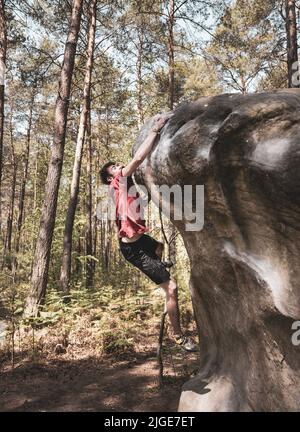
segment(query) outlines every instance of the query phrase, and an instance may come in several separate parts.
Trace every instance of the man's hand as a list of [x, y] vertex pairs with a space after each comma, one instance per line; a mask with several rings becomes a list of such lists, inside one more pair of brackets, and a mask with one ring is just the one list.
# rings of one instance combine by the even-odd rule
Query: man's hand
[[158, 133], [162, 129], [169, 119], [169, 117], [165, 116], [162, 116], [158, 117], [154, 124], [152, 128], [152, 131]]
[[145, 140], [137, 151], [134, 157], [122, 170], [122, 176], [129, 176], [133, 174], [138, 167], [143, 161], [151, 151], [157, 135], [167, 122], [170, 117], [161, 115], [155, 120], [154, 124]]

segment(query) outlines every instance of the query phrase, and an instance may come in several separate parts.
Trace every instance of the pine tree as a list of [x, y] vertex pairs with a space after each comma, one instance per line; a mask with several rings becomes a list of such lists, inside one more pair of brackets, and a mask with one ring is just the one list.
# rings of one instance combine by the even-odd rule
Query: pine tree
[[295, 0], [286, 0], [285, 9], [286, 13], [285, 17], [286, 23], [287, 51], [287, 58], [288, 80], [288, 87], [299, 87], [299, 78], [293, 82], [293, 75], [296, 69], [299, 76], [298, 54], [297, 33], [296, 10], [296, 4]]
[[4, 0], [0, 0], [0, 233], [2, 228], [2, 218], [1, 203], [2, 181], [3, 159], [3, 147], [4, 125], [4, 108], [5, 86], [6, 57], [7, 44], [6, 23], [4, 5]]
[[275, 1], [265, 2], [245, 0], [238, 0], [232, 5], [227, 7], [214, 34], [214, 38], [207, 50], [207, 58], [216, 63], [220, 79], [226, 83], [229, 89], [233, 89], [242, 93], [248, 92], [255, 84], [258, 79], [263, 76], [278, 51], [278, 47], [274, 46], [275, 36], [275, 31], [273, 22], [269, 18], [274, 9]]
[[36, 247], [31, 280], [31, 288], [27, 300], [25, 311], [25, 316], [30, 316], [38, 314], [38, 308], [44, 299], [47, 285], [50, 255], [56, 214], [57, 201], [63, 160], [67, 119], [71, 86], [77, 43], [81, 20], [83, 0], [74, 0], [72, 10], [72, 14], [68, 36], [65, 49], [63, 66], [62, 66], [59, 90], [56, 104], [55, 119], [55, 132], [53, 145], [51, 151], [51, 159], [49, 165], [46, 183], [45, 195], [37, 243]]
[[81, 113], [73, 170], [73, 173], [71, 187], [71, 193], [67, 211], [64, 238], [62, 260], [60, 279], [60, 288], [66, 295], [69, 291], [70, 285], [71, 263], [72, 241], [72, 237], [75, 213], [78, 199], [80, 177], [81, 173], [81, 165], [83, 150], [83, 146], [85, 139], [90, 106], [91, 80], [93, 64], [94, 47], [95, 43], [96, 22], [97, 0], [91, 0], [90, 5], [87, 56], [86, 72], [85, 76], [83, 94], [83, 105]]

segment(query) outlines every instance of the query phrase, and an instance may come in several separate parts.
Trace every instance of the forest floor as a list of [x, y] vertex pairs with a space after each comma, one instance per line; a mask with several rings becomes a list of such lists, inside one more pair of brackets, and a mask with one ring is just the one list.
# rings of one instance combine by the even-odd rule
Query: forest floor
[[[57, 411], [138, 412], [176, 412], [178, 407], [182, 384], [196, 373], [199, 353], [186, 353], [174, 345], [167, 335], [164, 341], [163, 357], [164, 361], [164, 386], [159, 387], [159, 370], [156, 355], [159, 321], [156, 320], [156, 325], [140, 332], [133, 349], [120, 355], [112, 353], [98, 355], [92, 346], [95, 342], [91, 340], [91, 349], [85, 344], [76, 343], [76, 349], [56, 349], [47, 354], [30, 356], [29, 350], [27, 355], [16, 355], [13, 367], [9, 358], [2, 362], [0, 377], [0, 412], [17, 411], [44, 412]], [[188, 334], [194, 335], [193, 326]]]

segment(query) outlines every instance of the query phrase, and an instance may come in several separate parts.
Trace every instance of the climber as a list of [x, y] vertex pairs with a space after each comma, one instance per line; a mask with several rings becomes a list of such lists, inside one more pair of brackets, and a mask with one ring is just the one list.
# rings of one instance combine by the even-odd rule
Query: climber
[[178, 302], [178, 290], [175, 282], [171, 277], [167, 267], [171, 267], [172, 263], [162, 261], [162, 256], [164, 245], [145, 233], [148, 229], [142, 216], [140, 205], [135, 206], [135, 213], [130, 211], [134, 206], [139, 195], [135, 188], [134, 194], [132, 194], [134, 183], [131, 176], [151, 151], [157, 136], [168, 120], [167, 116], [159, 116], [147, 137], [139, 148], [131, 161], [125, 166], [111, 161], [106, 163], [102, 168], [100, 172], [101, 179], [103, 183], [110, 186], [110, 191], [113, 195], [116, 207], [116, 221], [118, 232], [120, 250], [126, 260], [139, 269], [146, 275], [156, 284], [164, 289], [166, 296], [166, 306], [168, 315], [172, 326], [174, 342], [187, 351], [196, 351], [197, 347], [191, 338], [185, 335], [181, 330], [180, 317]]

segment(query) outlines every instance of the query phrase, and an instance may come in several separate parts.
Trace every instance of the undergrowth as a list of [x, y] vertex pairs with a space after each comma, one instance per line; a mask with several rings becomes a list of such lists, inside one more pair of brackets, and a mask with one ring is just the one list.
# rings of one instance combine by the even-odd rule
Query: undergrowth
[[[22, 316], [26, 287], [19, 287], [15, 290], [10, 287], [5, 298], [6, 312], [6, 317], [9, 324], [5, 342], [0, 351], [2, 364], [11, 361], [13, 365], [17, 362], [25, 359], [36, 360], [43, 358], [53, 359], [58, 356], [63, 356], [69, 358], [97, 357], [105, 355], [111, 355], [115, 358], [122, 358], [144, 350], [151, 340], [158, 338], [160, 319], [164, 306], [164, 292], [161, 288], [146, 287], [141, 291], [116, 294], [116, 290], [111, 285], [105, 285], [94, 291], [90, 291], [78, 286], [71, 290], [68, 301], [54, 289], [50, 290], [37, 318], [24, 319]], [[182, 320], [184, 325], [191, 321], [192, 314], [187, 294], [183, 292], [180, 295], [180, 305]]]

